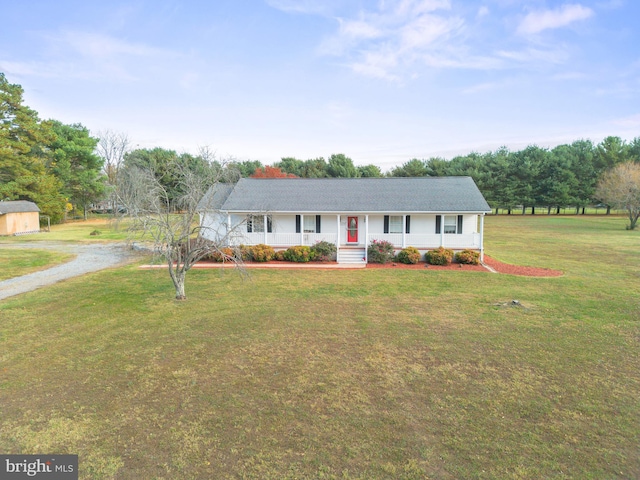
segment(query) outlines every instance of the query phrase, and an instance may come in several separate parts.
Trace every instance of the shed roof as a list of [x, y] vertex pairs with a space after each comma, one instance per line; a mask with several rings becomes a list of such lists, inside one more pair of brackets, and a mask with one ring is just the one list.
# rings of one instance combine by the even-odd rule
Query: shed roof
[[266, 212], [315, 213], [366, 212], [462, 212], [489, 213], [491, 209], [471, 177], [396, 177], [390, 178], [273, 179], [242, 178], [228, 191], [219, 190], [216, 200], [220, 210], [231, 212]]
[[11, 213], [38, 212], [40, 212], [40, 210], [36, 204], [30, 201], [18, 200], [16, 201], [0, 201], [0, 215]]

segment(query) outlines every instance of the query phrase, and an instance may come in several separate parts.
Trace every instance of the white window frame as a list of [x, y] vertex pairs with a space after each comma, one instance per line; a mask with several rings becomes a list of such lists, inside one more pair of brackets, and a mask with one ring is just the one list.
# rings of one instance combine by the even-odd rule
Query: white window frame
[[249, 215], [247, 219], [247, 230], [249, 233], [249, 226], [251, 226], [251, 233], [265, 233], [265, 221], [264, 223], [265, 215]]
[[403, 215], [389, 215], [389, 234], [402, 234], [404, 229], [403, 228]]
[[457, 215], [443, 215], [443, 234], [457, 234]]
[[303, 218], [303, 232], [306, 233], [316, 233], [316, 216], [314, 215], [305, 215]]

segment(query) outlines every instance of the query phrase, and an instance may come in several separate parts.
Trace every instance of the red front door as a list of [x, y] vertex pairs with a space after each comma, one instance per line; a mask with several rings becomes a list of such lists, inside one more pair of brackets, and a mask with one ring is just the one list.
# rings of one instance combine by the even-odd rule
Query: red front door
[[358, 217], [347, 217], [347, 243], [358, 243]]

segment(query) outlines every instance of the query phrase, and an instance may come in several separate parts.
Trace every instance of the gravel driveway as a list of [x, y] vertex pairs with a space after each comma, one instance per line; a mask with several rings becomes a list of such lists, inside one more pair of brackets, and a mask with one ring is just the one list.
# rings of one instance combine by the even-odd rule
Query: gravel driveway
[[55, 250], [76, 255], [76, 258], [66, 263], [55, 266], [51, 268], [0, 282], [0, 300], [56, 283], [69, 278], [127, 263], [135, 258], [135, 253], [124, 243], [96, 244], [88, 244], [84, 245], [44, 242], [42, 243], [8, 244], [0, 244], [0, 253], [3, 248], [12, 249], [18, 249], [22, 248]]

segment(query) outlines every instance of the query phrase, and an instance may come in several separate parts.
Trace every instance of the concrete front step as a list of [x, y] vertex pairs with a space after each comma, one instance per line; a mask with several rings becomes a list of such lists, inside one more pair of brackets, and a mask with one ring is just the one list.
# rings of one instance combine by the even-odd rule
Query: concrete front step
[[343, 249], [341, 248], [339, 252], [338, 259], [338, 263], [343, 264], [343, 263], [360, 264], [365, 264], [365, 250], [358, 248], [353, 248]]

